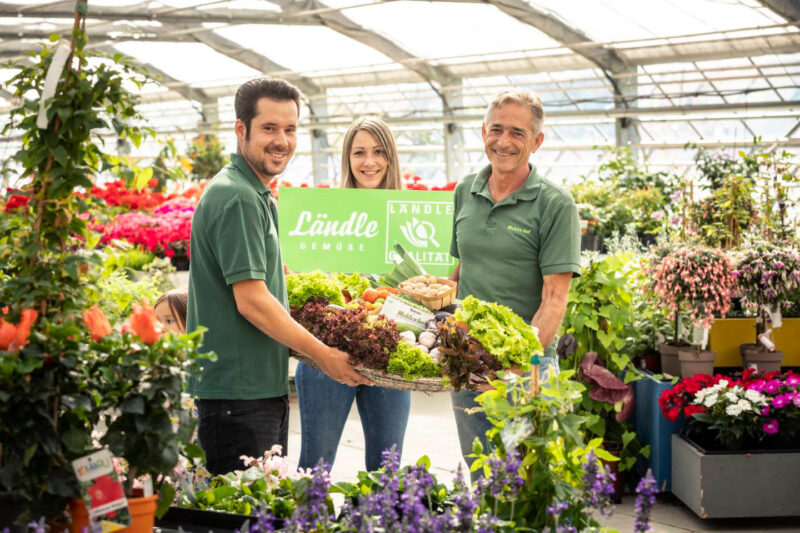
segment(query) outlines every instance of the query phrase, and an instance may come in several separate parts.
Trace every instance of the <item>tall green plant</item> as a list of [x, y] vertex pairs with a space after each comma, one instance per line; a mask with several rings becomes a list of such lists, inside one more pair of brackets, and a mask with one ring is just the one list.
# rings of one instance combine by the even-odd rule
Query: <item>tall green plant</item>
[[[632, 364], [631, 349], [631, 338], [639, 335], [633, 328], [633, 290], [637, 266], [632, 253], [627, 252], [600, 258], [592, 258], [588, 266], [583, 269], [582, 275], [574, 280], [569, 291], [567, 307], [562, 324], [562, 333], [572, 334], [577, 343], [576, 350], [563, 361], [563, 367], [577, 372], [585, 354], [589, 352], [597, 352], [599, 363], [617, 377], [629, 383], [639, 377]], [[585, 389], [580, 405], [586, 416], [585, 431], [591, 436], [599, 437], [621, 452], [621, 470], [632, 467], [641, 447], [634, 433], [626, 423], [616, 420], [623, 405], [594, 400]]]
[[561, 523], [570, 523], [580, 532], [599, 526], [583, 497], [586, 487], [584, 477], [584, 462], [591, 450], [598, 457], [610, 461], [617, 459], [600, 447], [601, 438], [586, 442], [582, 428], [587, 424], [586, 414], [575, 411], [585, 392], [585, 386], [574, 379], [574, 371], [568, 370], [549, 378], [543, 385], [539, 395], [531, 397], [525, 385], [525, 379], [514, 378], [509, 381], [500, 380], [492, 382], [493, 389], [483, 393], [476, 398], [492, 425], [486, 436], [495, 448], [492, 453], [483, 450], [479, 440], [475, 439], [472, 470], [483, 468], [487, 475], [491, 472], [490, 460], [493, 455], [506, 459], [516, 450], [522, 459], [518, 474], [523, 478], [521, 490], [511, 498], [501, 491], [489, 496], [484, 504], [492, 508], [495, 516], [513, 521], [514, 531], [540, 531], [547, 527], [554, 531], [558, 519], [547, 512], [547, 507], [557, 501], [569, 502], [560, 516]]
[[[34, 309], [38, 315], [23, 339], [0, 350], [0, 468], [0, 486], [25, 502], [26, 510], [20, 520], [41, 516], [54, 517], [62, 515], [67, 499], [78, 496], [78, 486], [70, 461], [92, 449], [91, 433], [103, 409], [120, 408], [103, 397], [105, 389], [93, 369], [104, 354], [93, 349], [81, 315], [90, 306], [88, 287], [96, 286], [101, 261], [93, 249], [99, 238], [87, 231], [83, 215], [90, 205], [75, 192], [91, 186], [91, 177], [118, 166], [121, 159], [103, 151], [104, 136], [109, 131], [138, 145], [147, 130], [135, 125], [142, 118], [136, 110], [137, 98], [123, 87], [128, 80], [141, 87], [144, 79], [129, 61], [120, 56], [90, 64], [84, 50], [86, 35], [82, 29], [87, 9], [86, 1], [78, 0], [68, 58], [53, 95], [44, 102], [48, 125], [42, 129], [36, 123], [46, 75], [55, 55], [51, 48], [44, 48], [26, 64], [13, 66], [19, 71], [5, 86], [23, 104], [12, 111], [4, 132], [21, 131], [22, 148], [12, 157], [19, 169], [22, 194], [29, 196], [31, 202], [0, 218], [0, 302], [6, 322], [16, 324]], [[177, 361], [196, 357], [196, 350], [185, 343], [181, 347], [163, 346], [162, 357], [176, 359], [171, 368], [182, 368]], [[128, 356], [123, 363], [143, 369], [128, 349], [133, 341], [126, 335], [117, 347]], [[114, 369], [103, 366], [102, 374], [114, 375]], [[159, 392], [161, 385], [154, 384], [151, 390]]]

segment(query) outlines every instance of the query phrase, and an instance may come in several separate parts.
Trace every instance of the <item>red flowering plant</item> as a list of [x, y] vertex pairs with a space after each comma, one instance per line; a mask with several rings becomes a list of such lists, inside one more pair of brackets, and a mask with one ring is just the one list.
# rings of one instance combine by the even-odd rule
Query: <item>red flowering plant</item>
[[708, 328], [713, 323], [715, 315], [724, 316], [728, 312], [733, 284], [732, 265], [730, 260], [721, 250], [697, 246], [680, 246], [668, 252], [659, 260], [657, 255], [652, 255], [643, 270], [650, 280], [646, 286], [667, 310], [670, 319], [674, 320], [674, 337], [671, 344], [680, 344], [680, 320], [682, 315], [687, 317], [692, 323]]
[[659, 401], [663, 416], [671, 420], [677, 420], [681, 414], [686, 416], [696, 433], [711, 433], [713, 439], [729, 449], [736, 449], [748, 446], [755, 447], [786, 446], [786, 440], [792, 438], [800, 428], [800, 376], [791, 372], [784, 374], [776, 372], [761, 374], [752, 369], [747, 369], [741, 379], [736, 380], [717, 375], [700, 374], [683, 379], [670, 389], [662, 392]]

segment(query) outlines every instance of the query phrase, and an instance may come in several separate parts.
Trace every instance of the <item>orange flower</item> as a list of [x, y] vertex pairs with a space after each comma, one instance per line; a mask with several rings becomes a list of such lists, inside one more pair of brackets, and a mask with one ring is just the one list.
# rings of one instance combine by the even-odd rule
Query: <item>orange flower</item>
[[17, 328], [13, 324], [5, 322], [6, 321], [0, 317], [0, 350], [8, 350], [11, 344], [15, 341]]
[[20, 348], [28, 344], [28, 339], [31, 327], [39, 315], [34, 309], [26, 309], [22, 311], [20, 321], [17, 327], [16, 336], [16, 343]]
[[34, 309], [24, 309], [19, 324], [17, 325], [7, 322], [2, 318], [0, 318], [0, 350], [8, 350], [15, 351], [27, 345], [31, 327], [37, 318], [38, 314]]
[[83, 311], [84, 322], [88, 329], [93, 339], [96, 341], [101, 339], [107, 335], [112, 331], [111, 325], [100, 308], [95, 304], [88, 310]]
[[133, 312], [128, 321], [130, 327], [142, 341], [148, 344], [152, 344], [159, 340], [163, 327], [157, 318], [154, 308], [148, 305], [146, 300], [143, 305], [133, 303]]

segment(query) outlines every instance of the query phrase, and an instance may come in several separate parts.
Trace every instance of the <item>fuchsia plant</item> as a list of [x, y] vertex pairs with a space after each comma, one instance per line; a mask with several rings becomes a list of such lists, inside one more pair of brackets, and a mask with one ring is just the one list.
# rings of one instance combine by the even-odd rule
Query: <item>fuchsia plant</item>
[[679, 342], [679, 320], [681, 315], [686, 315], [693, 324], [708, 327], [713, 323], [715, 315], [725, 316], [728, 311], [734, 281], [731, 261], [721, 250], [704, 247], [684, 246], [675, 249], [663, 257], [660, 263], [651, 264], [648, 270], [653, 282], [651, 285], [657, 298], [665, 305], [669, 312], [669, 317], [675, 321], [675, 345]]
[[736, 266], [733, 275], [736, 281], [736, 287], [741, 295], [743, 303], [749, 308], [757, 313], [756, 334], [756, 343], [758, 343], [758, 338], [766, 329], [768, 308], [776, 312], [782, 307], [791, 307], [793, 299], [797, 297], [800, 286], [800, 254], [790, 246], [772, 243], [761, 243], [744, 251], [737, 257]]

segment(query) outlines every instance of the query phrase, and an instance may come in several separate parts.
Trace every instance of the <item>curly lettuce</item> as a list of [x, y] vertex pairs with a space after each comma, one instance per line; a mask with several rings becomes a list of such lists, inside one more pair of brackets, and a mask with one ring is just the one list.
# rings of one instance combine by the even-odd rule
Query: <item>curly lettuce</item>
[[286, 285], [290, 307], [301, 307], [312, 297], [326, 298], [332, 304], [344, 306], [345, 302], [342, 293], [342, 286], [338, 281], [331, 279], [324, 273], [320, 271], [305, 273], [294, 273], [286, 276]]
[[523, 371], [527, 371], [531, 354], [543, 354], [543, 348], [533, 327], [528, 324], [508, 307], [495, 303], [482, 301], [472, 296], [467, 296], [462, 302], [463, 307], [455, 313], [456, 320], [466, 322], [469, 328], [469, 334], [474, 337], [493, 355], [499, 360], [504, 368], [519, 366]]
[[358, 273], [354, 273], [349, 275], [342, 273], [336, 274], [336, 279], [349, 294], [352, 299], [358, 299], [365, 290], [370, 287], [369, 282]]
[[389, 362], [386, 369], [389, 374], [402, 375], [405, 380], [410, 381], [424, 377], [441, 377], [442, 373], [440, 368], [432, 358], [417, 347], [408, 344], [404, 342], [398, 342], [396, 350], [389, 355]]

